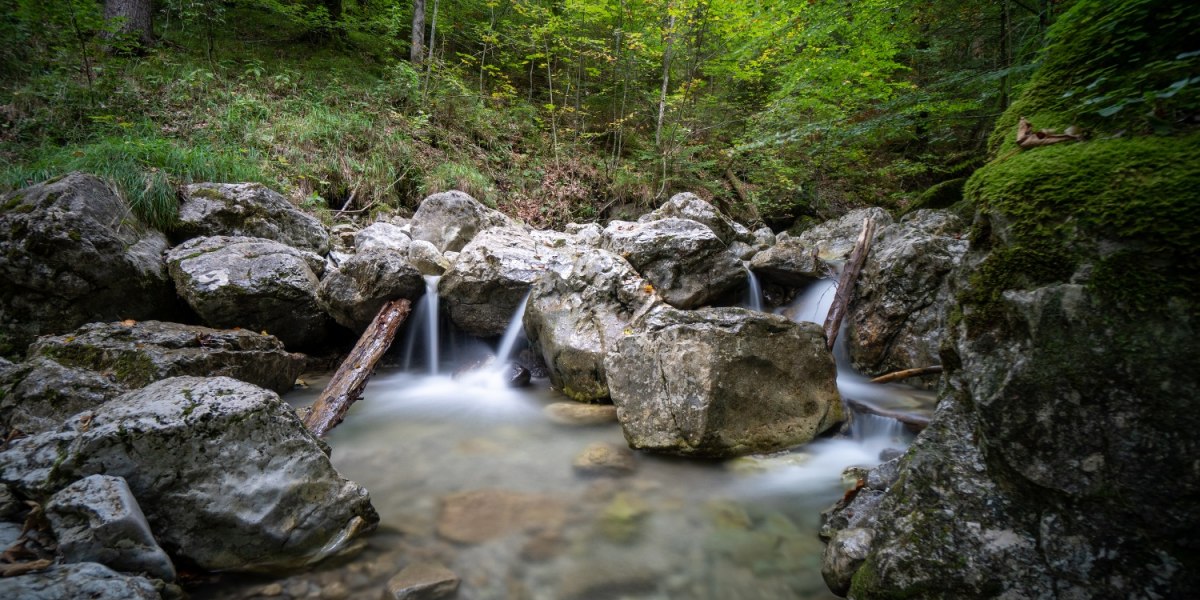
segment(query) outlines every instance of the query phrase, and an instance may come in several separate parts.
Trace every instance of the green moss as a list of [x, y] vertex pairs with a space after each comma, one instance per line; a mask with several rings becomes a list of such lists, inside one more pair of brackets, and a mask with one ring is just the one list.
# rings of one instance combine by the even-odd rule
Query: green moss
[[1185, 4], [1164, 0], [1080, 0], [1047, 31], [1047, 43], [1042, 52], [1041, 66], [1019, 99], [999, 119], [989, 144], [995, 156], [1015, 150], [1016, 126], [1021, 115], [1027, 117], [1035, 129], [1062, 130], [1074, 124], [1092, 139], [1121, 131], [1144, 133], [1175, 130], [1200, 108], [1200, 82], [1188, 82], [1200, 69], [1200, 56], [1188, 51], [1196, 50], [1194, 32], [1200, 29], [1200, 12]]
[[974, 306], [975, 312], [967, 317], [977, 325], [991, 322], [1004, 289], [1027, 289], [1051, 282], [1068, 280], [1080, 265], [1091, 265], [1091, 274], [1081, 273], [1078, 278], [1107, 299], [1133, 310], [1152, 310], [1166, 296], [1193, 298], [1200, 292], [1200, 210], [1195, 201], [1195, 190], [1200, 189], [1200, 133], [1178, 136], [1155, 136], [1101, 140], [1037, 148], [1000, 159], [979, 170], [966, 185], [966, 195], [990, 221], [973, 229], [971, 238], [976, 247], [997, 246], [971, 277], [971, 285], [960, 299]]
[[198, 188], [193, 188], [188, 192], [190, 196], [195, 197], [212, 199], [217, 200], [225, 200], [225, 196], [218, 191], [214, 189], [202, 187], [196, 187]]
[[109, 352], [104, 349], [80, 343], [68, 343], [64, 345], [55, 345], [43, 347], [39, 354], [49, 357], [63, 365], [91, 370], [99, 372], [111, 371], [119, 383], [133, 387], [142, 387], [158, 379], [157, 370], [152, 360], [146, 355], [139, 352]]
[[901, 216], [920, 209], [943, 209], [951, 207], [963, 199], [963, 188], [967, 178], [960, 177], [938, 183], [928, 188], [918, 196], [916, 200], [902, 212]]
[[14, 193], [9, 199], [5, 201], [3, 205], [0, 205], [0, 212], [6, 212], [21, 204], [25, 197], [24, 193]]

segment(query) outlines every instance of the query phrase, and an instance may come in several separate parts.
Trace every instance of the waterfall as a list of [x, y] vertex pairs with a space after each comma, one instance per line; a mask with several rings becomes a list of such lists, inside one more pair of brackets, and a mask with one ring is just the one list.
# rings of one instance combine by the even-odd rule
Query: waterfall
[[813, 283], [790, 304], [779, 312], [796, 322], [811, 322], [822, 326], [836, 295], [836, 281], [831, 279], [822, 279]]
[[[440, 349], [439, 344], [439, 299], [437, 290], [440, 276], [424, 276], [427, 291], [410, 318], [411, 325], [406, 336], [403, 365], [405, 370], [409, 370], [413, 367], [414, 359], [422, 356], [428, 363], [428, 373], [437, 374], [439, 370]], [[418, 353], [417, 338], [423, 338], [424, 345]]]
[[524, 332], [523, 325], [523, 318], [530, 293], [531, 292], [527, 292], [519, 304], [502, 337], [496, 353], [495, 363], [498, 368], [503, 368], [512, 353], [518, 339]]
[[745, 268], [748, 277], [749, 295], [748, 308], [757, 311], [763, 311], [762, 291], [760, 283], [757, 277], [747, 264]]

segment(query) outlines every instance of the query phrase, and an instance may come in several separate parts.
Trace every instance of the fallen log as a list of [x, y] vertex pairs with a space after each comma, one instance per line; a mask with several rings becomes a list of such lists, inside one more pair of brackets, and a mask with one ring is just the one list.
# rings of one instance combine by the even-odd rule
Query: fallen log
[[322, 437], [343, 420], [350, 407], [360, 396], [377, 362], [390, 346], [399, 328], [411, 310], [411, 302], [406, 299], [387, 301], [332, 377], [305, 420], [305, 426], [318, 437]]
[[932, 366], [920, 367], [891, 372], [871, 379], [870, 383], [880, 384], [893, 382], [914, 377], [932, 374], [941, 374], [943, 369], [941, 365], [934, 365]]
[[853, 290], [855, 282], [869, 252], [875, 229], [874, 219], [866, 218], [858, 239], [844, 268], [837, 284], [837, 291], [824, 324], [824, 329], [826, 336], [828, 349], [833, 348], [843, 319], [853, 295]]
[[905, 425], [908, 430], [914, 433], [918, 433], [923, 430], [928, 426], [930, 419], [924, 416], [879, 408], [857, 400], [851, 399], [846, 399], [846, 404], [853, 410], [859, 412], [893, 419]]

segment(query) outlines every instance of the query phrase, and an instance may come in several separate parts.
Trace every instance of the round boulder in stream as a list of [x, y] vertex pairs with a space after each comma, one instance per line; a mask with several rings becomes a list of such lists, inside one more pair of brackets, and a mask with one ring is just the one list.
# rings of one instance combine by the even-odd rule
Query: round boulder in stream
[[711, 308], [685, 312], [664, 308], [645, 317], [631, 334], [616, 341], [606, 359], [609, 388], [627, 441], [635, 448], [680, 455], [718, 458], [781, 450], [808, 442], [845, 418], [836, 386], [836, 369], [821, 329], [813, 324], [792, 322], [783, 317], [739, 308]]
[[424, 240], [432, 243], [441, 251], [459, 251], [479, 232], [491, 227], [508, 226], [514, 224], [506, 215], [485, 206], [469, 195], [461, 191], [454, 190], [434, 194], [425, 198], [412, 217], [411, 232], [413, 240]]
[[363, 332], [376, 316], [380, 308], [388, 301], [399, 298], [415, 300], [425, 293], [425, 283], [419, 271], [410, 265], [405, 254], [391, 249], [378, 248], [355, 254], [346, 260], [335, 270], [327, 274], [318, 287], [318, 302], [339, 324], [357, 333]]
[[68, 419], [60, 429], [17, 440], [0, 457], [0, 480], [30, 497], [43, 497], [94, 473], [124, 478], [140, 505], [159, 544], [173, 557], [207, 570], [260, 571], [300, 568], [343, 550], [379, 522], [365, 489], [338, 476], [320, 442], [305, 428], [291, 408], [272, 392], [231, 378], [178, 377], [160, 381]]

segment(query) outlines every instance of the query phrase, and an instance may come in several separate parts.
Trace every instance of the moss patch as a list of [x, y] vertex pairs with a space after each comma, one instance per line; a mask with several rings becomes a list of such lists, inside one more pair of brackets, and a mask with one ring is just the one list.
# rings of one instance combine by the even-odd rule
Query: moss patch
[[997, 246], [972, 276], [970, 289], [959, 299], [975, 306], [976, 325], [990, 320], [1004, 289], [1027, 289], [1051, 282], [1068, 280], [1082, 264], [1092, 268], [1076, 276], [1104, 298], [1135, 311], [1154, 310], [1166, 295], [1194, 299], [1200, 292], [1200, 211], [1195, 194], [1200, 188], [1200, 133], [1184, 135], [1111, 139], [1046, 147], [1022, 152], [996, 161], [979, 170], [966, 185], [966, 195], [992, 223], [996, 231], [976, 229], [972, 242]]

